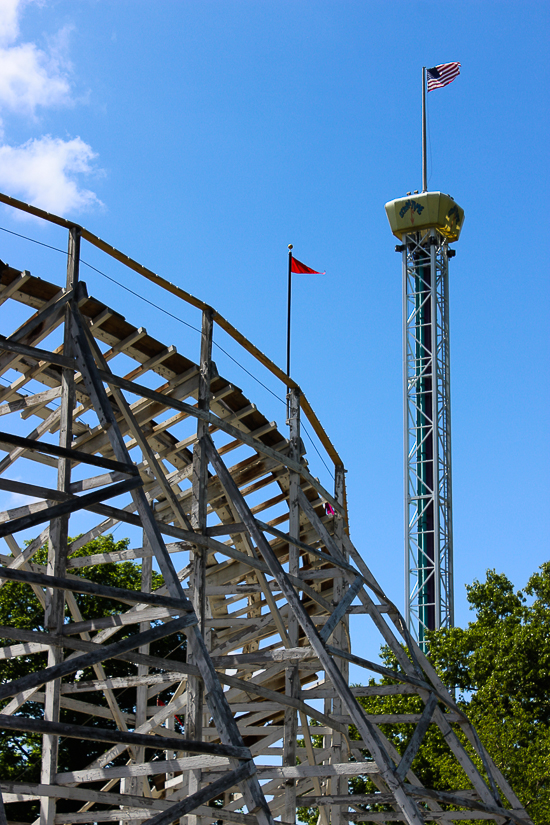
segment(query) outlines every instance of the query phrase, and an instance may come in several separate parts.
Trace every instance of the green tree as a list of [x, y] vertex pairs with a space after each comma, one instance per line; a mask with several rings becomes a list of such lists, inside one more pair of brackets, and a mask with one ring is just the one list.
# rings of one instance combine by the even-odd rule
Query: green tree
[[[0, 775], [5, 781], [40, 782], [41, 736], [2, 730], [0, 734]], [[0, 590], [0, 625], [42, 631], [44, 615], [42, 606], [31, 588], [23, 584], [8, 581]], [[141, 566], [130, 561], [75, 568], [69, 571], [95, 583], [132, 590], [141, 590]], [[70, 738], [61, 738], [59, 750], [59, 770], [77, 770], [85, 767], [105, 750], [104, 744]], [[47, 664], [47, 653], [32, 654], [0, 661], [0, 681], [5, 682], [45, 668]], [[84, 620], [120, 613], [124, 606], [112, 600], [74, 593], [76, 600]], [[177, 633], [151, 644], [151, 655], [185, 661], [186, 641], [183, 633]], [[128, 546], [128, 539], [115, 541], [111, 535], [105, 535], [91, 541], [70, 557], [124, 551]], [[114, 720], [62, 708], [60, 722], [102, 727], [116, 727]], [[35, 820], [38, 812], [38, 802], [23, 802], [9, 805], [10, 819], [22, 822]], [[135, 667], [121, 660], [111, 659], [102, 663], [108, 677], [135, 675]], [[135, 714], [136, 688], [127, 688], [114, 691], [122, 713]], [[76, 698], [84, 702], [109, 707], [101, 692], [80, 693]], [[108, 640], [111, 643], [139, 632], [139, 625], [126, 625]], [[24, 715], [43, 718], [43, 703], [29, 702], [22, 709]], [[92, 667], [68, 676], [65, 681], [87, 681], [96, 678]], [[43, 546], [33, 558], [35, 564], [45, 564], [47, 559], [47, 546]], [[153, 570], [153, 591], [162, 585], [163, 578]], [[161, 701], [168, 702], [172, 692], [168, 690], [158, 694]], [[70, 802], [59, 802], [60, 811], [73, 809]], [[3, 637], [0, 641], [1, 646], [17, 644]], [[117, 762], [124, 763], [128, 755], [122, 755]], [[2, 702], [2, 708], [10, 701]]]
[[[516, 591], [506, 576], [489, 569], [485, 582], [474, 581], [467, 589], [467, 597], [476, 618], [465, 628], [442, 629], [429, 634], [430, 657], [445, 684], [456, 690], [458, 703], [474, 725], [483, 743], [536, 825], [550, 825], [550, 704], [548, 697], [550, 682], [550, 562], [546, 562], [530, 579], [524, 591]], [[435, 726], [430, 726], [412, 767], [425, 786], [440, 790], [470, 789], [470, 783]], [[359, 699], [367, 713], [420, 713], [424, 706], [417, 696], [392, 695]], [[380, 726], [384, 733], [400, 753], [404, 752], [414, 730], [414, 725], [398, 724]], [[367, 776], [350, 781], [350, 791], [357, 793], [373, 793], [377, 789]], [[316, 823], [316, 811], [302, 809], [301, 822]], [[383, 649], [382, 657], [386, 666], [396, 668], [395, 660], [389, 649]], [[473, 753], [457, 727], [457, 733], [469, 751]], [[374, 810], [388, 810], [387, 805], [370, 806]], [[352, 728], [349, 733], [357, 739], [357, 732]], [[379, 684], [391, 684], [391, 680], [383, 679]]]

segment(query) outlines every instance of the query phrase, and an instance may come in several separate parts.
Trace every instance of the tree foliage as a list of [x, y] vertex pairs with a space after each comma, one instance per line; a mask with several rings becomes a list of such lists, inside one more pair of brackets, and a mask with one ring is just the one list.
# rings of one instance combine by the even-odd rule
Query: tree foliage
[[[41, 763], [41, 736], [3, 730], [0, 734], [0, 774], [5, 781], [39, 782]], [[44, 610], [30, 586], [8, 581], [0, 590], [0, 625], [39, 631], [43, 631]], [[73, 568], [70, 572], [98, 584], [133, 590], [141, 590], [141, 566], [132, 561]], [[106, 749], [104, 744], [71, 738], [61, 738], [59, 748], [59, 771], [83, 769]], [[84, 703], [99, 705], [107, 711], [104, 716], [94, 716], [90, 713], [61, 708], [60, 722], [107, 728], [117, 727], [108, 712], [108, 705], [102, 693], [96, 692], [85, 692], [70, 696]], [[47, 664], [46, 652], [1, 660], [0, 665], [0, 681], [5, 682], [45, 668]], [[120, 613], [126, 607], [113, 600], [75, 593], [76, 602], [84, 620]], [[152, 644], [150, 648], [151, 655], [185, 661], [186, 642], [184, 634], [171, 635]], [[92, 540], [71, 557], [124, 551], [128, 545], [127, 539], [115, 541], [110, 534]], [[129, 715], [127, 722], [130, 729], [134, 727], [133, 715], [135, 711], [136, 688], [116, 690], [117, 702], [122, 712]], [[31, 821], [37, 816], [37, 802], [23, 802], [9, 805], [10, 820]], [[135, 676], [136, 670], [130, 663], [110, 658], [102, 663], [107, 677]], [[43, 718], [43, 702], [30, 700], [20, 710], [26, 716]], [[139, 632], [139, 623], [123, 627], [109, 638], [109, 644]], [[88, 681], [96, 678], [93, 668], [89, 667], [67, 677], [63, 681]], [[34, 564], [45, 564], [47, 559], [47, 546], [43, 546], [33, 558]], [[153, 570], [152, 590], [158, 589], [163, 583], [162, 577]], [[172, 692], [166, 690], [158, 694], [160, 701], [168, 702]], [[0, 645], [14, 645], [13, 640], [2, 638]], [[124, 763], [127, 758], [126, 754], [112, 764]], [[58, 807], [63, 811], [68, 803], [60, 801]], [[66, 622], [70, 617], [66, 608]], [[10, 700], [2, 702], [3, 708]]]
[[[506, 576], [489, 569], [485, 582], [474, 581], [467, 589], [467, 597], [476, 618], [465, 628], [442, 629], [429, 634], [429, 655], [444, 683], [456, 691], [458, 705], [468, 716], [498, 768], [507, 780], [536, 825], [550, 825], [550, 704], [548, 697], [550, 682], [550, 561], [530, 578], [524, 591], [516, 591]], [[447, 791], [472, 788], [468, 778], [455, 759], [437, 728], [431, 724], [411, 768], [426, 787]], [[366, 697], [359, 700], [367, 713], [421, 713], [424, 705], [418, 696], [397, 695]], [[412, 724], [381, 725], [381, 730], [399, 753], [403, 754], [415, 728]], [[376, 787], [367, 776], [350, 780], [350, 791], [357, 793], [375, 793]], [[483, 768], [460, 729], [455, 725], [455, 731], [483, 774]], [[301, 809], [301, 821], [314, 825], [317, 811]], [[396, 668], [396, 662], [389, 649], [383, 649], [382, 656], [387, 667]], [[368, 810], [390, 810], [386, 805], [371, 805]], [[357, 739], [357, 732], [351, 727], [350, 734]], [[391, 680], [383, 679], [380, 684], [391, 684]]]

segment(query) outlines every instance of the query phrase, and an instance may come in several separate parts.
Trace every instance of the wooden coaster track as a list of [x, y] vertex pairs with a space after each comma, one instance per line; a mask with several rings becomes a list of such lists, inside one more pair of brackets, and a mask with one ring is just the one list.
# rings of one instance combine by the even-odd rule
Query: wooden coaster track
[[[23, 204], [26, 210], [69, 228], [68, 277], [63, 288], [6, 265], [0, 272], [0, 376], [14, 370], [17, 376], [1, 389], [0, 490], [34, 498], [34, 502], [0, 513], [0, 532], [8, 551], [0, 556], [0, 585], [15, 581], [31, 589], [44, 609], [43, 631], [2, 626], [2, 659], [47, 654], [47, 666], [0, 685], [2, 728], [43, 735], [41, 783], [0, 782], [8, 822], [11, 802], [40, 799], [42, 825], [89, 822], [213, 823], [296, 823], [297, 807], [318, 807], [320, 823], [375, 822], [453, 822], [470, 818], [529, 824], [530, 819], [425, 656], [410, 637], [402, 617], [386, 596], [348, 535], [343, 463], [295, 383], [275, 368], [288, 387], [288, 435], [283, 435], [232, 382], [219, 375], [212, 359], [213, 327], [222, 317], [197, 299], [189, 301], [202, 310], [201, 346], [195, 362], [155, 338], [88, 293], [79, 276], [80, 240], [95, 237], [75, 225]], [[437, 727], [470, 784], [470, 790], [445, 793], [423, 787], [411, 766], [430, 724]], [[391, 647], [399, 665], [391, 672], [352, 653], [349, 615], [362, 613], [365, 630]], [[334, 465], [335, 488], [327, 491], [309, 471], [300, 430], [304, 410]], [[81, 568], [135, 561], [141, 563], [141, 591], [110, 587], [73, 574]], [[58, 772], [59, 736], [104, 743], [104, 750], [95, 760]], [[357, 696], [420, 696], [423, 711], [415, 714], [366, 714]], [[89, 542], [112, 531], [120, 523], [137, 539], [126, 550], [85, 556], [76, 554]], [[417, 726], [407, 748], [400, 754], [379, 727], [394, 722]], [[79, 602], [100, 597], [118, 606], [110, 614], [84, 619]], [[186, 655], [154, 656], [155, 643], [171, 638], [177, 648], [186, 637]], [[12, 334], [6, 329], [13, 301], [27, 310], [27, 318]], [[377, 791], [367, 794], [350, 794], [348, 780], [367, 775]], [[110, 678], [107, 663], [116, 659], [130, 664], [131, 675]], [[350, 662], [366, 669], [363, 687], [349, 687]], [[136, 691], [132, 714], [120, 708], [122, 692]], [[80, 724], [61, 722], [63, 708], [79, 714]], [[47, 565], [36, 564], [35, 555], [48, 542]], [[128, 264], [129, 260], [96, 238], [96, 245]], [[33, 529], [35, 538], [24, 547], [17, 534]], [[392, 682], [376, 686], [367, 681], [382, 674]], [[31, 702], [44, 708], [42, 716], [26, 712]], [[251, 345], [247, 346], [265, 366], [272, 363]], [[76, 540], [70, 519], [85, 528]], [[154, 570], [162, 574], [163, 586], [153, 587]], [[163, 690], [170, 694], [166, 704], [156, 703]], [[81, 674], [90, 667], [95, 678], [82, 680]], [[32, 419], [23, 437], [20, 420]]]

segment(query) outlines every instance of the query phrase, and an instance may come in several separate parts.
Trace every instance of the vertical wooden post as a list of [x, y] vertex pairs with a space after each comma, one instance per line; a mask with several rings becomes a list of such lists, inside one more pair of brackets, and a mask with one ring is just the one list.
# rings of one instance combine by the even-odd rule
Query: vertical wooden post
[[[341, 763], [347, 761], [348, 754], [344, 752], [346, 748], [345, 739], [341, 733], [334, 731], [332, 736], [331, 763]], [[336, 647], [347, 649], [348, 645], [346, 629], [349, 635], [349, 619], [347, 615], [339, 624], [335, 631], [332, 644]], [[345, 471], [343, 465], [336, 465], [335, 470], [335, 498], [339, 504], [344, 505], [344, 495]], [[344, 521], [339, 515], [335, 513], [334, 522], [334, 540], [343, 556], [347, 559], [347, 555], [343, 545]], [[347, 825], [348, 820], [347, 813], [348, 806], [335, 805], [331, 806], [331, 825]], [[334, 578], [333, 605], [337, 606], [344, 596], [348, 586], [345, 580], [341, 577]], [[347, 794], [347, 777], [333, 777], [331, 781], [331, 794], [336, 795], [342, 795]], [[332, 701], [332, 707], [328, 712], [335, 716], [342, 715], [345, 711], [341, 698], [337, 695]], [[349, 683], [349, 663], [345, 660], [340, 660], [340, 669], [345, 680]]]
[[[194, 446], [193, 461], [191, 522], [194, 530], [203, 533], [207, 525], [207, 498], [208, 462], [201, 439], [208, 433], [208, 424], [200, 419], [197, 423], [197, 441]], [[213, 327], [213, 310], [209, 308], [203, 311], [200, 358], [200, 367], [198, 393], [198, 408], [203, 411], [208, 411], [210, 403], [210, 392]], [[201, 635], [205, 638], [206, 598], [206, 548], [195, 545], [192, 552], [190, 582], [191, 598], [198, 618]], [[201, 679], [190, 676], [187, 683], [186, 729], [185, 734], [187, 738], [200, 741], [202, 737], [203, 683]], [[201, 770], [194, 770], [189, 772], [189, 794], [199, 791], [201, 782]], [[195, 814], [187, 817], [188, 825], [198, 825], [199, 819]], [[191, 648], [191, 636], [188, 634], [188, 661], [193, 662], [193, 652]]]
[[[296, 388], [290, 390], [287, 396], [289, 423], [290, 457], [296, 461], [300, 461], [300, 390]], [[283, 751], [283, 767], [292, 767], [296, 765], [297, 738], [297, 711], [288, 707], [285, 711]], [[300, 513], [298, 501], [299, 474], [289, 470], [289, 535], [293, 538], [300, 539]], [[296, 815], [296, 783], [293, 778], [285, 781], [285, 810], [284, 821], [293, 822]], [[294, 664], [286, 667], [285, 674], [285, 692], [288, 697], [299, 698], [300, 690], [300, 683], [298, 666]], [[297, 618], [291, 610], [288, 622], [288, 638], [291, 647], [297, 647], [299, 642], [299, 627]], [[289, 574], [298, 577], [299, 565], [299, 549], [289, 543]]]
[[[66, 571], [69, 515], [57, 518], [50, 523], [48, 549], [47, 574], [64, 578]], [[63, 448], [70, 449], [72, 442], [72, 416], [74, 404], [74, 370], [67, 368], [62, 371], [62, 385], [59, 442]], [[64, 616], [65, 595], [63, 590], [50, 590], [47, 595], [44, 619], [44, 630], [53, 634], [61, 634]], [[43, 735], [41, 782], [48, 785], [55, 782], [58, 758], [58, 737], [54, 735]], [[80, 237], [79, 230], [73, 227], [69, 231], [66, 289], [76, 289], [79, 271]], [[60, 700], [60, 679], [46, 682], [44, 712], [45, 721], [59, 722]], [[57, 489], [66, 493], [70, 493], [71, 461], [61, 457], [58, 461], [58, 472]], [[41, 800], [40, 825], [53, 825], [57, 801], [51, 797]], [[72, 352], [72, 338], [70, 328], [72, 301], [65, 307], [64, 342], [64, 355], [70, 356]], [[48, 654], [48, 667], [58, 664], [63, 660], [63, 648], [51, 645]]]
[[[137, 685], [136, 694], [136, 718], [135, 725], [136, 729], [145, 724], [147, 720], [148, 685]], [[148, 593], [152, 592], [152, 555], [144, 555], [142, 560], [141, 587], [142, 591]], [[147, 778], [134, 777], [129, 784], [129, 793], [140, 795], [140, 786], [147, 782]], [[145, 748], [135, 747], [135, 760], [137, 764], [145, 761]], [[137, 676], [146, 676], [149, 671], [148, 665], [137, 665]], [[140, 632], [144, 632], [151, 628], [150, 622], [140, 622], [139, 628]], [[147, 644], [139, 648], [139, 653], [148, 655], [150, 646]], [[143, 530], [143, 548], [151, 548], [146, 534]]]

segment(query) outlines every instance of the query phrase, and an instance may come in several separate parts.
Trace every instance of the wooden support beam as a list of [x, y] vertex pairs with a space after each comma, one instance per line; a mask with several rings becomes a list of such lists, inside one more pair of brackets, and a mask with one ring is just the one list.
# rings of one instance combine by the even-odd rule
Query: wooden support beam
[[420, 720], [415, 729], [400, 762], [397, 767], [397, 773], [401, 779], [405, 779], [414, 759], [423, 740], [426, 732], [432, 720], [433, 714], [437, 704], [437, 697], [433, 692], [429, 697]]
[[5, 729], [24, 731], [34, 733], [48, 732], [60, 736], [79, 739], [86, 738], [92, 741], [140, 745], [144, 747], [162, 750], [169, 748], [177, 750], [184, 750], [199, 754], [208, 754], [242, 760], [250, 760], [250, 751], [246, 748], [185, 739], [181, 737], [169, 737], [125, 731], [54, 722], [19, 716], [7, 716], [0, 713], [0, 722]]
[[38, 361], [42, 361], [60, 366], [64, 368], [75, 369], [75, 359], [67, 356], [58, 354], [39, 348], [13, 342], [0, 335], [0, 352], [4, 351], [18, 354], [29, 357]]
[[27, 675], [0, 686], [0, 700], [12, 696], [21, 691], [44, 684], [54, 679], [62, 677], [91, 665], [126, 653], [150, 641], [154, 641], [196, 623], [196, 617], [192, 614], [171, 621], [143, 633], [136, 634], [111, 645], [96, 645], [100, 650], [87, 653], [50, 666], [45, 669]]
[[34, 439], [26, 438], [3, 432], [0, 432], [0, 442], [13, 445], [32, 452], [34, 451], [67, 459], [75, 463], [83, 463], [126, 474], [134, 477], [138, 474], [138, 470], [132, 462], [120, 462], [107, 459], [85, 452], [71, 449], [66, 447], [49, 444]]
[[24, 397], [17, 400], [5, 403], [0, 405], [0, 416], [24, 410], [31, 409], [36, 406], [44, 404], [59, 397], [62, 391], [61, 386], [56, 388]]
[[104, 585], [100, 585], [75, 576], [69, 579], [53, 576], [31, 571], [19, 570], [0, 567], [0, 579], [4, 578], [13, 581], [32, 584], [36, 584], [54, 589], [65, 590], [93, 595], [132, 604], [149, 604], [173, 609], [178, 612], [189, 613], [193, 609], [190, 601], [183, 596], [179, 599], [154, 593], [148, 593]]
[[41, 509], [33, 513], [7, 521], [0, 526], [0, 537], [25, 530], [50, 520], [90, 507], [106, 498], [112, 498], [142, 486], [142, 479], [138, 476], [110, 486], [107, 490], [103, 489], [81, 496], [71, 496], [61, 503]]
[[[188, 796], [182, 801], [175, 803], [165, 812], [153, 817], [148, 821], [148, 825], [169, 825], [175, 820], [191, 812], [211, 799], [219, 796], [233, 787], [248, 780], [254, 776], [256, 772], [254, 762], [249, 760], [231, 771], [227, 772], [220, 778]], [[253, 806], [251, 810], [256, 813]]]
[[209, 458], [222, 482], [232, 497], [240, 518], [247, 526], [271, 571], [279, 583], [291, 608], [295, 613], [303, 629], [326, 672], [343, 701], [353, 721], [375, 760], [382, 777], [395, 796], [398, 804], [407, 815], [410, 825], [424, 825], [418, 808], [405, 793], [402, 780], [396, 776], [395, 767], [381, 744], [375, 728], [365, 717], [362, 710], [351, 693], [338, 668], [325, 647], [308, 615], [305, 611], [277, 558], [261, 532], [257, 527], [246, 503], [218, 454], [210, 438], [206, 435], [205, 443]]

